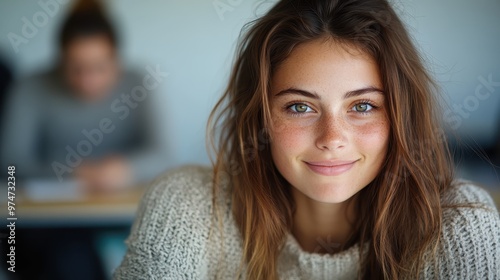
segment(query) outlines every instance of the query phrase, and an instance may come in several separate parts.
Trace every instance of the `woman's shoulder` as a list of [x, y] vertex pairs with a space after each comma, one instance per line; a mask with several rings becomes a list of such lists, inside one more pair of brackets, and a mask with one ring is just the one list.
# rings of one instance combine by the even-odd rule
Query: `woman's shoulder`
[[500, 218], [499, 213], [492, 198], [486, 190], [469, 181], [461, 180], [456, 180], [442, 196], [443, 218], [443, 234], [450, 234], [447, 239], [459, 238], [472, 240], [484, 238], [484, 233], [495, 234], [495, 238], [500, 242]]
[[155, 204], [164, 206], [168, 208], [174, 205], [171, 204], [181, 203], [184, 205], [191, 206], [201, 205], [208, 206], [212, 202], [212, 169], [204, 166], [190, 165], [175, 168], [167, 171], [156, 178], [149, 186], [144, 198], [146, 200], [150, 199], [155, 200]]
[[[154, 207], [154, 211], [167, 215], [171, 215], [177, 213], [184, 215], [188, 212], [192, 214], [192, 218], [203, 220], [207, 220], [213, 217], [214, 199], [213, 176], [213, 170], [211, 167], [198, 165], [188, 165], [171, 169], [165, 172], [152, 181], [142, 199], [141, 206]], [[217, 207], [225, 213], [224, 220], [228, 219], [228, 212], [230, 212], [230, 186], [227, 180], [222, 180], [216, 196], [217, 202]]]
[[128, 251], [121, 265], [115, 273], [115, 279], [201, 279], [205, 268], [213, 258], [207, 246], [209, 238], [212, 216], [212, 199], [211, 176], [212, 172], [210, 168], [198, 166], [186, 166], [170, 170], [158, 177], [151, 183], [141, 201], [131, 233], [126, 242], [128, 246]]
[[[491, 197], [486, 190], [468, 181], [462, 180], [456, 180], [442, 196], [443, 215], [441, 236], [437, 254], [438, 265], [435, 270], [428, 266], [427, 272], [433, 275], [437, 273], [440, 278], [457, 279], [495, 279], [500, 276], [500, 216]], [[426, 275], [425, 280], [432, 275]]]
[[441, 200], [444, 205], [468, 205], [473, 204], [478, 206], [482, 206], [487, 208], [491, 208], [491, 210], [496, 210], [495, 204], [491, 196], [486, 190], [470, 181], [465, 180], [461, 179], [456, 179], [451, 185], [443, 194]]

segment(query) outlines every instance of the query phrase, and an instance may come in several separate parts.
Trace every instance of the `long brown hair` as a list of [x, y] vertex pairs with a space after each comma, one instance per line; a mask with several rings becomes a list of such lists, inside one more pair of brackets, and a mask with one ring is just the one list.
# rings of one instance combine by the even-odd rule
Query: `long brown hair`
[[339, 42], [359, 48], [375, 59], [378, 64], [386, 97], [387, 114], [391, 125], [386, 161], [378, 176], [359, 193], [358, 217], [355, 229], [355, 242], [360, 244], [360, 254], [367, 244], [368, 250], [359, 268], [359, 279], [396, 279], [417, 277], [428, 256], [436, 250], [442, 221], [440, 196], [450, 185], [453, 177], [450, 156], [442, 135], [435, 106], [435, 87], [422, 62], [403, 24], [386, 0], [281, 0], [266, 15], [251, 23], [240, 44], [228, 87], [211, 114], [208, 131], [212, 133], [211, 137], [216, 156], [214, 163], [214, 198], [218, 194], [222, 178], [230, 177], [233, 213], [243, 239], [243, 263], [246, 267], [246, 276], [250, 279], [277, 279], [277, 259], [291, 228], [294, 204], [289, 191], [289, 185], [275, 168], [270, 153], [269, 131], [272, 127], [269, 103], [269, 90], [273, 71], [291, 52], [297, 45], [327, 36]]

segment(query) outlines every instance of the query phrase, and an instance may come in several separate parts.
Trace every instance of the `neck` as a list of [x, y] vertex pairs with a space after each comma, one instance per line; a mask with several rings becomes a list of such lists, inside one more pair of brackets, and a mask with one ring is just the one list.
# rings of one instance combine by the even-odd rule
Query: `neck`
[[292, 194], [295, 201], [296, 207], [293, 219], [292, 233], [303, 249], [308, 252], [323, 253], [327, 253], [332, 254], [341, 251], [341, 247], [347, 242], [352, 233], [353, 227], [353, 222], [355, 219], [355, 196], [345, 202], [339, 203], [327, 203], [315, 201], [306, 196], [296, 189], [292, 188]]

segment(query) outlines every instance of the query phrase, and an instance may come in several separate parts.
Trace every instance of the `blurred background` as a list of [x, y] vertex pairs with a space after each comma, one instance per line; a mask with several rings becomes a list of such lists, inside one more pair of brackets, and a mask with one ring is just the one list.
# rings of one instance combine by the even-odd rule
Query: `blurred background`
[[[6, 173], [8, 164], [16, 166], [16, 225], [16, 274], [1, 270], [0, 279], [109, 279], [125, 250], [124, 243], [138, 202], [147, 182], [165, 170], [188, 163], [210, 164], [205, 147], [205, 125], [210, 111], [225, 87], [239, 34], [243, 25], [266, 12], [275, 1], [265, 0], [150, 0], [146, 1], [116, 0], [93, 1], [57, 0], [24, 1], [5, 0], [0, 2], [0, 145], [2, 174]], [[431, 72], [443, 92], [443, 121], [447, 128], [446, 135], [454, 152], [458, 175], [481, 183], [497, 197], [500, 190], [499, 170], [500, 152], [500, 0], [467, 1], [463, 0], [392, 0], [393, 6], [405, 22]], [[0, 239], [2, 249], [6, 249], [7, 232], [2, 228]], [[7, 200], [7, 191], [1, 191], [0, 198], [1, 209]]]

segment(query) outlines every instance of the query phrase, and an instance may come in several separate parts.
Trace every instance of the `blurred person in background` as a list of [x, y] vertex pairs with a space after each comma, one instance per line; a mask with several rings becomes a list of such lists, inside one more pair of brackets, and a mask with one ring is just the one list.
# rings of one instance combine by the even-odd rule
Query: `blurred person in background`
[[[116, 192], [150, 179], [166, 168], [166, 157], [159, 138], [154, 134], [158, 132], [152, 111], [151, 96], [166, 74], [149, 67], [141, 74], [122, 69], [119, 58], [117, 33], [97, 1], [78, 0], [62, 26], [59, 37], [60, 59], [55, 68], [20, 81], [13, 85], [7, 102], [2, 135], [2, 166], [15, 165], [17, 178], [27, 180], [47, 179], [55, 183], [76, 180], [78, 185], [93, 192]], [[72, 228], [66, 226], [57, 228], [20, 229], [17, 233], [18, 275], [21, 279], [105, 279], [105, 273], [96, 248], [96, 238], [102, 233], [100, 229], [84, 227]]]
[[[79, 1], [63, 26], [59, 37], [60, 63], [56, 68], [21, 81], [14, 85], [9, 97], [2, 136], [3, 165], [16, 165], [17, 175], [22, 178], [48, 178], [60, 181], [76, 178], [80, 184], [88, 188], [103, 190], [116, 189], [150, 179], [165, 168], [165, 158], [155, 134], [154, 121], [151, 115], [150, 96], [153, 90], [161, 81], [161, 73], [148, 73], [142, 75], [121, 69], [118, 53], [118, 38], [111, 24], [95, 1]], [[150, 72], [156, 69], [149, 68]]]

